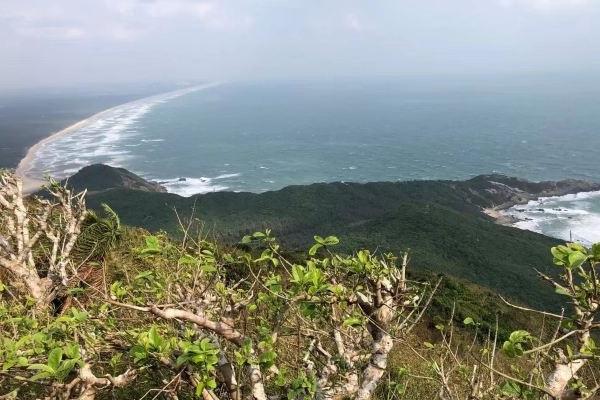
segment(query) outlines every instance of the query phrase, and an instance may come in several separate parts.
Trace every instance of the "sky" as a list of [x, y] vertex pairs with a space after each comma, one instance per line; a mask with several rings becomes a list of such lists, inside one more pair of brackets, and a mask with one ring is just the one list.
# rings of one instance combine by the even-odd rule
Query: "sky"
[[245, 80], [465, 74], [486, 74], [532, 72], [600, 72], [600, 0], [227, 0], [0, 0], [0, 88], [76, 86], [109, 83], [153, 82], [184, 82], [210, 80]]

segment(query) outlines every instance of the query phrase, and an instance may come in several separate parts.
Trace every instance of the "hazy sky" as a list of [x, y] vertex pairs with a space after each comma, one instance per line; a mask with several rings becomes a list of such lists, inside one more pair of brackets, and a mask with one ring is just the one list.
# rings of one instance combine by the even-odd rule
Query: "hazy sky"
[[600, 71], [600, 0], [234, 0], [0, 0], [0, 87], [28, 87], [107, 82], [263, 79], [276, 78], [338, 77], [425, 74], [486, 73], [534, 71]]

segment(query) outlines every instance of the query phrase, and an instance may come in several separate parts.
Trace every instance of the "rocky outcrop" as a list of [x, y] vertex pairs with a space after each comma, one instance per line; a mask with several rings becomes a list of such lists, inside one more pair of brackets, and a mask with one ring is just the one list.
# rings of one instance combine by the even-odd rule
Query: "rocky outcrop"
[[111, 189], [120, 188], [150, 192], [166, 192], [166, 189], [156, 182], [148, 181], [137, 175], [123, 168], [117, 168], [102, 164], [93, 164], [82, 169], [65, 181], [69, 187], [79, 190], [87, 189], [91, 193], [98, 192]]
[[481, 175], [464, 182], [457, 183], [457, 189], [461, 189], [466, 193], [466, 197], [472, 201], [479, 204], [482, 208], [492, 208], [496, 210], [500, 210], [508, 208], [518, 204], [523, 204], [541, 197], [561, 196], [581, 192], [596, 191], [600, 190], [600, 183], [571, 179], [556, 181], [551, 181], [533, 182], [517, 178], [496, 174], [490, 175]]

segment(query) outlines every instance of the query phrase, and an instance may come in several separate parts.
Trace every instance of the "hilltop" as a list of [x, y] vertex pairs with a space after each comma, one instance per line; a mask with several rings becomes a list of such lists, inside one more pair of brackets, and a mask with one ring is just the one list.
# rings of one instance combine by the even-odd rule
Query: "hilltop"
[[600, 189], [600, 185], [583, 181], [533, 182], [500, 175], [482, 175], [466, 181], [427, 181], [352, 183], [323, 183], [301, 186], [290, 186], [277, 191], [258, 193], [220, 192], [198, 195], [187, 198], [164, 192], [155, 183], [142, 184], [143, 179], [125, 170], [97, 165], [83, 169], [68, 180], [72, 186], [90, 188], [87, 201], [90, 207], [98, 209], [101, 203], [107, 203], [119, 214], [124, 223], [154, 231], [163, 230], [175, 236], [180, 232], [174, 210], [185, 220], [193, 216], [201, 222], [205, 233], [216, 236], [225, 243], [235, 243], [246, 233], [270, 227], [275, 236], [291, 249], [304, 249], [312, 242], [314, 234], [339, 236], [342, 250], [347, 252], [361, 248], [399, 253], [410, 249], [412, 264], [417, 270], [443, 274], [466, 280], [530, 304], [544, 306], [555, 304], [557, 299], [537, 277], [534, 268], [550, 274], [554, 273], [548, 248], [559, 242], [554, 238], [497, 224], [484, 210], [503, 208], [538, 197]]
[[77, 190], [82, 190], [86, 189], [91, 193], [117, 188], [153, 192], [166, 192], [166, 189], [162, 187], [157, 183], [148, 181], [129, 171], [123, 168], [117, 168], [102, 164], [95, 164], [85, 167], [80, 170], [62, 183], [67, 183], [71, 187]]

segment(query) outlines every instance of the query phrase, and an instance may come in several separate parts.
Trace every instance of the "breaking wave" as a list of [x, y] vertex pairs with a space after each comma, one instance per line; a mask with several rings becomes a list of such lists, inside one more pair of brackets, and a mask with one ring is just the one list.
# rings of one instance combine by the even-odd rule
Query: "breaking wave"
[[83, 167], [95, 163], [103, 163], [118, 167], [126, 167], [132, 159], [136, 157], [130, 149], [138, 146], [142, 143], [154, 142], [158, 143], [165, 140], [161, 138], [152, 139], [139, 137], [143, 135], [136, 128], [142, 118], [158, 105], [188, 94], [194, 92], [218, 85], [218, 83], [213, 83], [191, 87], [157, 95], [134, 101], [108, 109], [61, 131], [39, 143], [31, 149], [25, 160], [27, 165], [22, 166], [26, 174], [31, 177], [41, 178], [45, 176], [50, 176], [61, 179], [71, 175]]
[[170, 192], [175, 193], [182, 196], [187, 197], [197, 194], [201, 194], [226, 190], [230, 188], [218, 182], [220, 180], [231, 178], [239, 177], [241, 174], [223, 174], [212, 178], [205, 177], [193, 178], [187, 177], [159, 180], [157, 181]]
[[565, 240], [571, 240], [588, 244], [600, 242], [600, 191], [571, 194], [563, 196], [547, 197], [532, 201], [524, 205], [518, 205], [506, 210], [507, 214], [519, 220], [512, 225], [518, 228], [529, 230]]

